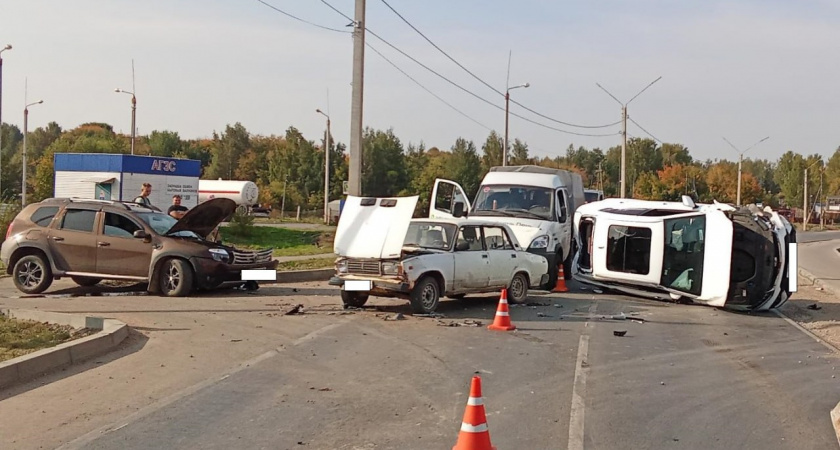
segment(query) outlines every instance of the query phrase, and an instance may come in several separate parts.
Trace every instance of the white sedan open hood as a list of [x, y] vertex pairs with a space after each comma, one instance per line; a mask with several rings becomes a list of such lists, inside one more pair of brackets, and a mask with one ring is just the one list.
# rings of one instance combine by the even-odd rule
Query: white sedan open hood
[[403, 245], [419, 196], [380, 198], [348, 196], [341, 212], [334, 242], [334, 252], [340, 256], [352, 258], [367, 258], [376, 259], [399, 258]]

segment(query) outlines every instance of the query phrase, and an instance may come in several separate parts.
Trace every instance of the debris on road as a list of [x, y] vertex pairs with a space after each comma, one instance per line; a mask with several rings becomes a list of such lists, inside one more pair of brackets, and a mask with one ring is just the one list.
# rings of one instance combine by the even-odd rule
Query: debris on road
[[549, 317], [549, 318], [554, 316], [552, 316], [541, 312], [537, 312], [537, 317], [542, 317], [544, 318]]
[[822, 307], [816, 303], [814, 303], [807, 306], [807, 309], [814, 310], [818, 310], [822, 309]]
[[284, 313], [284, 315], [288, 315], [303, 314], [303, 310], [304, 306], [303, 304], [298, 304]]
[[613, 330], [613, 335], [618, 337], [622, 337], [626, 335], [627, 331], [625, 330], [615, 330], [614, 332]]
[[527, 303], [526, 306], [534, 307], [541, 306], [550, 306], [550, 304], [549, 303], [537, 302], [529, 302], [531, 303]]
[[558, 308], [562, 308], [564, 306], [559, 304], [554, 304], [554, 307]]
[[597, 294], [602, 294], [603, 292], [602, 290], [598, 289], [593, 289], [593, 292]]
[[461, 321], [451, 321], [447, 322], [442, 320], [438, 320], [437, 324], [438, 326], [453, 327], [459, 327], [463, 326], [470, 327], [480, 327], [484, 324], [482, 322], [477, 320], [468, 319]]
[[412, 314], [413, 317], [428, 318], [434, 318], [436, 319], [445, 318], [445, 315], [436, 313], [432, 313], [430, 314]]
[[383, 318], [381, 314], [376, 316], [381, 317], [386, 321], [391, 321], [406, 320], [405, 316], [401, 313], [395, 313], [397, 314], [389, 315], [384, 315], [384, 317]]

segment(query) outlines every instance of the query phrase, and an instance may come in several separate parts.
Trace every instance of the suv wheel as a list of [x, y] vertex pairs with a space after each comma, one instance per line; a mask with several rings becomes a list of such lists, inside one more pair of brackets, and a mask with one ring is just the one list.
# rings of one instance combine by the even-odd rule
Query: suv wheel
[[81, 277], [70, 277], [74, 282], [80, 286], [88, 287], [93, 286], [97, 284], [102, 280], [101, 278]]
[[430, 314], [434, 312], [439, 304], [440, 296], [440, 288], [436, 280], [430, 276], [426, 276], [419, 280], [410, 294], [410, 303], [414, 313], [423, 314]]
[[39, 255], [26, 255], [16, 262], [12, 273], [15, 286], [22, 292], [29, 294], [38, 294], [46, 290], [51, 284], [53, 279], [51, 269], [48, 263]]
[[160, 273], [158, 277], [160, 293], [165, 296], [174, 297], [181, 297], [189, 295], [192, 289], [194, 276], [193, 271], [190, 265], [187, 261], [180, 259], [170, 259], [161, 264]]
[[366, 303], [369, 298], [369, 294], [360, 292], [347, 291], [341, 290], [341, 298], [344, 305], [350, 307], [362, 307]]

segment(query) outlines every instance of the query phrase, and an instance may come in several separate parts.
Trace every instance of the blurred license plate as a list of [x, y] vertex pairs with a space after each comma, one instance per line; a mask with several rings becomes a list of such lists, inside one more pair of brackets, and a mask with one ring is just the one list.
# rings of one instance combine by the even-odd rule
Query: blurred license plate
[[372, 284], [370, 280], [345, 280], [343, 289], [346, 291], [370, 291], [372, 287]]

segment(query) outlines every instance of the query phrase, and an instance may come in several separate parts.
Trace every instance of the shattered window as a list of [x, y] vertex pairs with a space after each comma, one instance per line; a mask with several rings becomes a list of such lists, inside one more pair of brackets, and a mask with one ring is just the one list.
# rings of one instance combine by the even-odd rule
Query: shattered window
[[607, 269], [611, 271], [645, 275], [649, 274], [650, 264], [651, 243], [652, 229], [643, 227], [610, 226], [609, 231], [607, 254]]
[[665, 248], [663, 258], [663, 266], [661, 284], [666, 287], [695, 295], [701, 295], [704, 257], [705, 227], [705, 216], [695, 216], [665, 220]]

